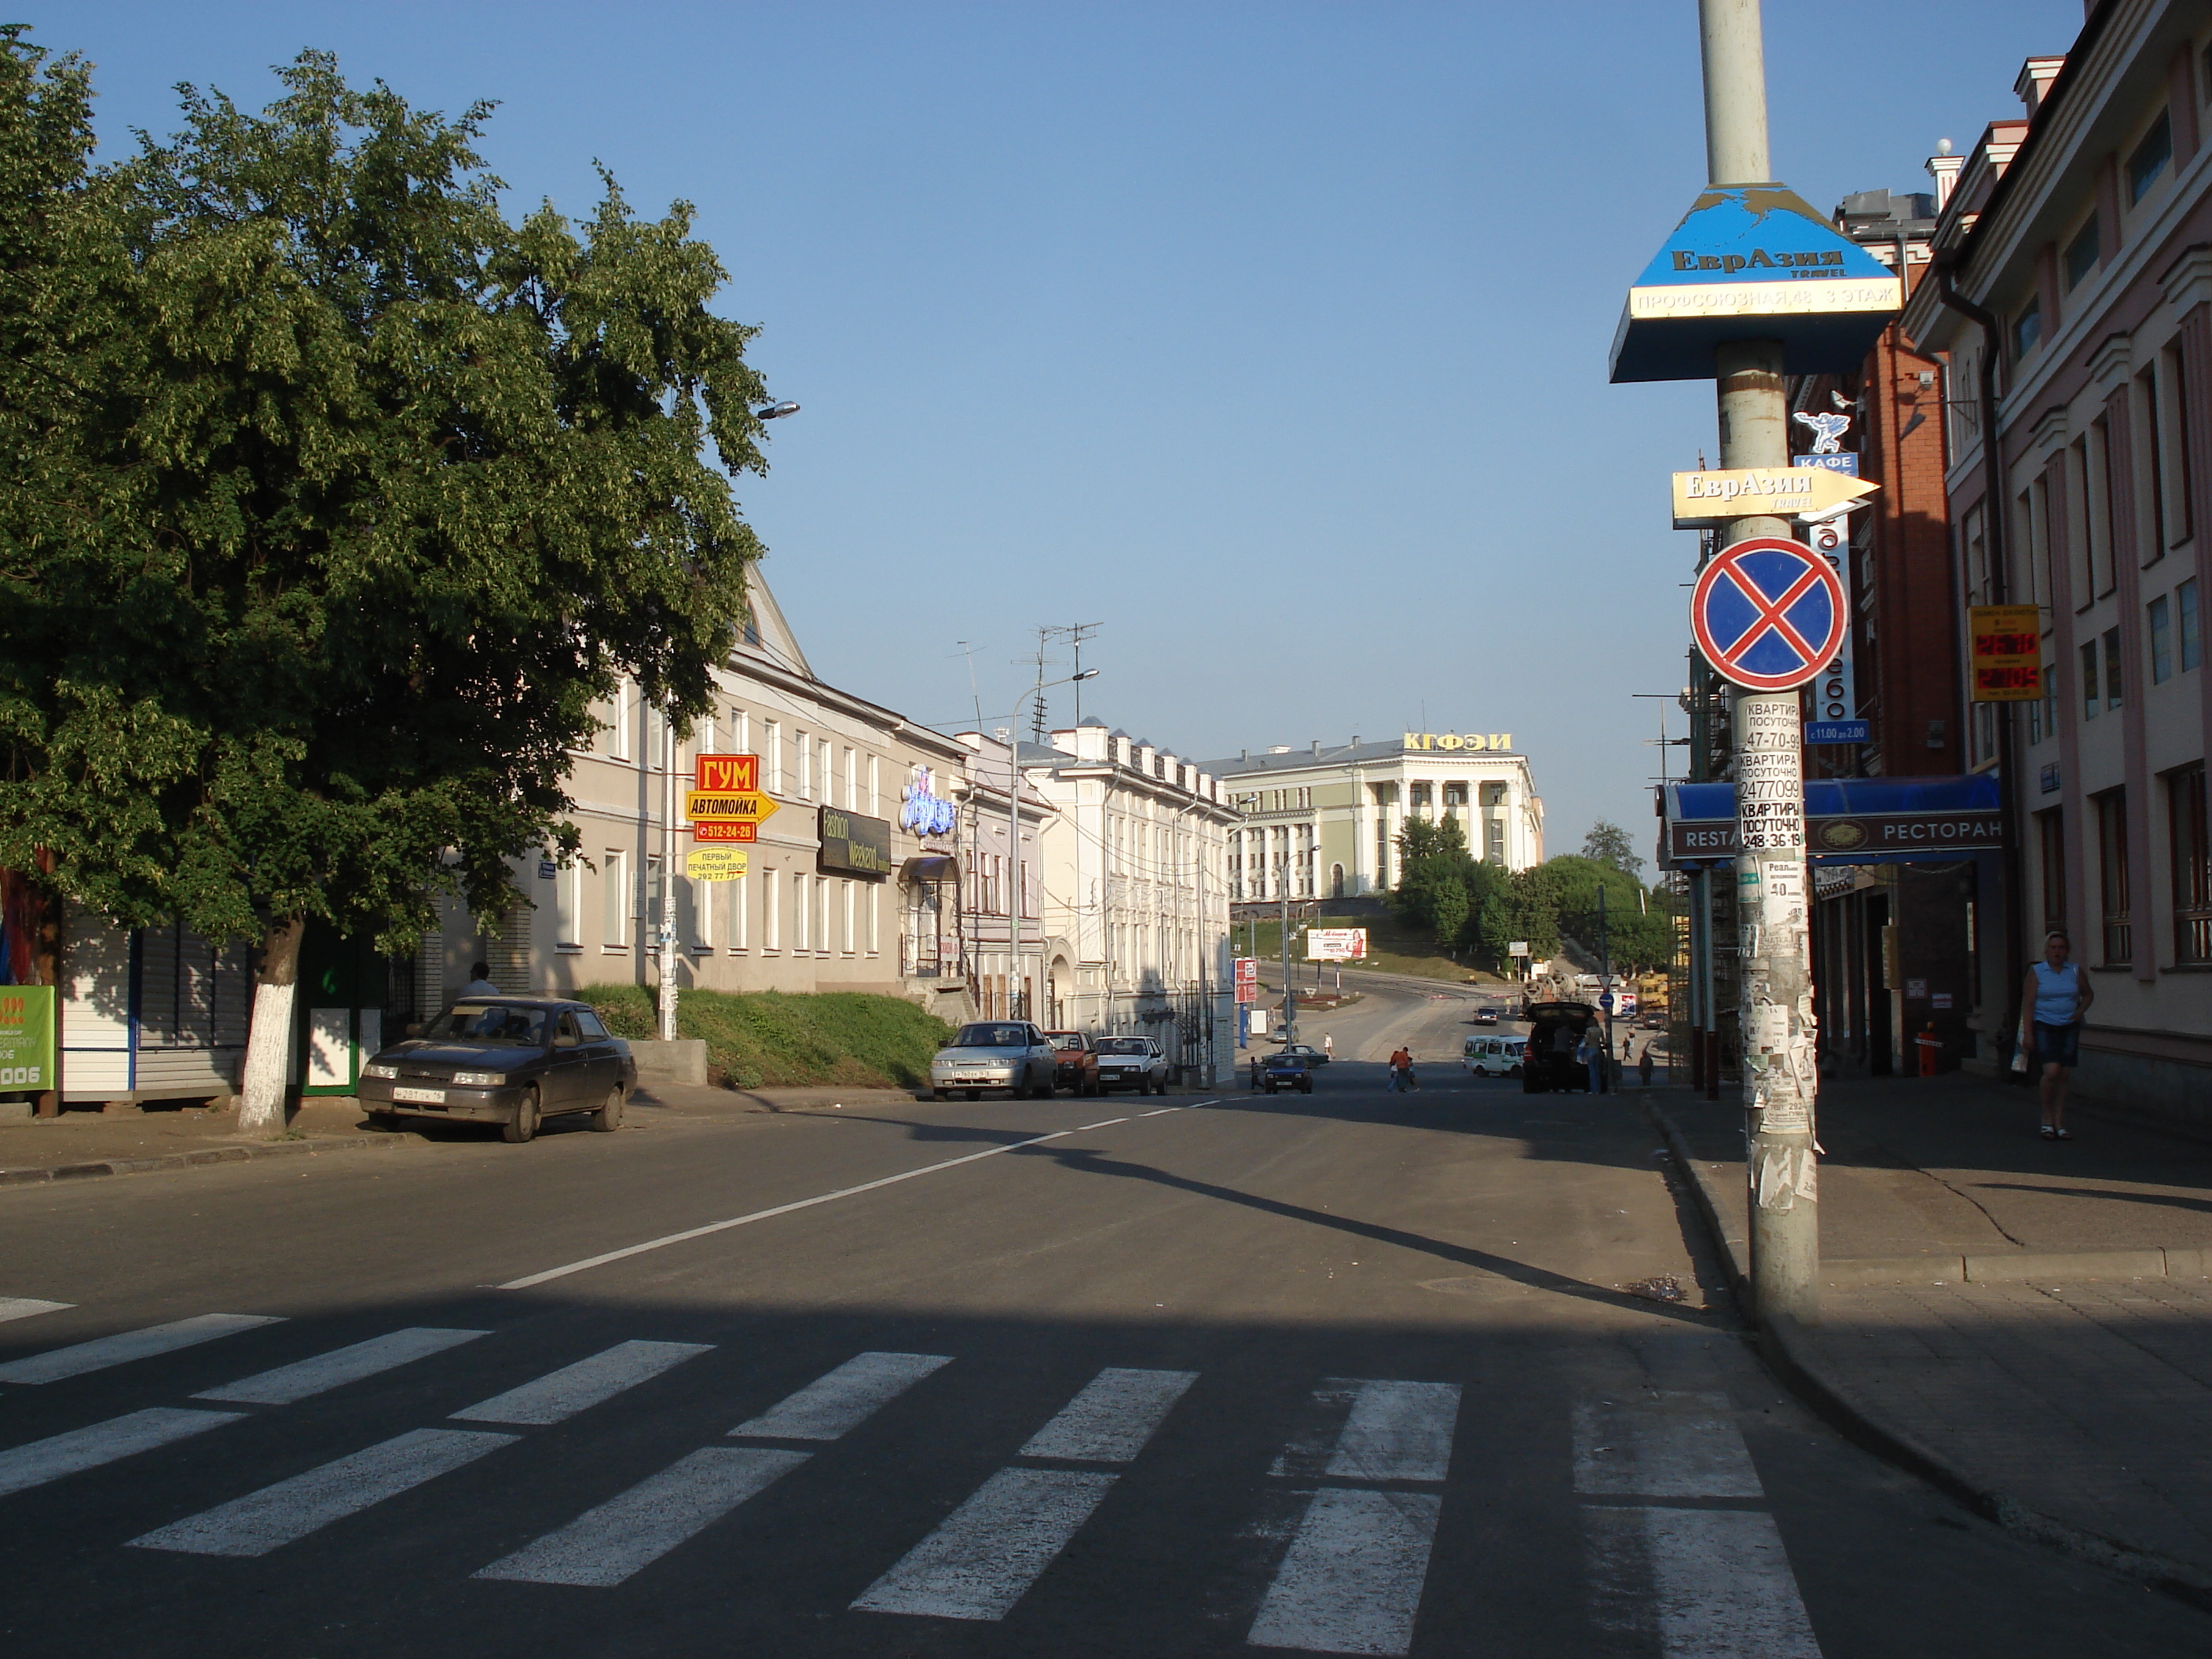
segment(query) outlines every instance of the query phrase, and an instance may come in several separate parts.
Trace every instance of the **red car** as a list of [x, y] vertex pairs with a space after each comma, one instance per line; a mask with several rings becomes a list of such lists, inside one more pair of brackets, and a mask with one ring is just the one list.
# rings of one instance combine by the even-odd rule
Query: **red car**
[[1077, 1030], [1047, 1031], [1044, 1036], [1055, 1052], [1054, 1088], [1065, 1088], [1081, 1097], [1097, 1097], [1100, 1092], [1097, 1055], [1088, 1037]]

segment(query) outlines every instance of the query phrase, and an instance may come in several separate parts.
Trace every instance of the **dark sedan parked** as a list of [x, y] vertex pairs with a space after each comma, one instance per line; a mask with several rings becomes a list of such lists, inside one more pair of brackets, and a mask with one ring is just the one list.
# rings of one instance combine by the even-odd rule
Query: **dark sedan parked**
[[363, 1068], [357, 1094], [373, 1120], [387, 1126], [401, 1115], [496, 1123], [509, 1143], [528, 1142], [545, 1118], [587, 1113], [590, 1128], [608, 1133], [620, 1126], [625, 1099], [636, 1085], [636, 1066], [626, 1043], [609, 1033], [590, 1005], [561, 999], [501, 997], [460, 1000], [427, 1024], [419, 1034], [380, 1050]]

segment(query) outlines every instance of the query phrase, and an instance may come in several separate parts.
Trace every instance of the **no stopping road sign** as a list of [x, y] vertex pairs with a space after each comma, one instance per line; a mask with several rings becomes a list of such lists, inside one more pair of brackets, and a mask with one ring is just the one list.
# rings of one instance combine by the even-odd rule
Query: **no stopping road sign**
[[1842, 648], [1848, 624], [1848, 604], [1839, 580], [1826, 559], [1802, 544], [1780, 538], [1755, 538], [1735, 544], [1715, 556], [1700, 575], [1692, 597], [1691, 622], [1697, 645], [1715, 670], [1735, 684], [1756, 691], [1786, 691], [1814, 680]]

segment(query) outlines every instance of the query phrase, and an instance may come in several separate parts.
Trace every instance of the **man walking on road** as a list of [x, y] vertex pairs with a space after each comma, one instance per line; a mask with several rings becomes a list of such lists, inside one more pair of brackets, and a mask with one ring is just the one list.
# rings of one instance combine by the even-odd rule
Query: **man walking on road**
[[1322, 1039], [1322, 1048], [1325, 1060], [1333, 1060], [1334, 1054], [1334, 1046], [1333, 1035], [1324, 1034]]
[[1410, 1092], [1413, 1086], [1412, 1069], [1413, 1060], [1408, 1049], [1401, 1044], [1389, 1057], [1390, 1076], [1389, 1092]]

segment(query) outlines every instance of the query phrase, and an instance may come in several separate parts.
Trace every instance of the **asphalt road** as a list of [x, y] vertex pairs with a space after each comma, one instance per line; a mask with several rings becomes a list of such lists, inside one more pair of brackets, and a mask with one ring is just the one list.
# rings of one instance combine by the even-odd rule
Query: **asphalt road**
[[[1686, 1218], [1632, 1098], [1537, 1096], [1437, 1066], [1418, 1097], [1383, 1096], [1375, 1064], [1333, 1065], [1315, 1095], [929, 1104], [861, 1112], [652, 1121], [639, 1129], [0, 1190], [0, 1644], [21, 1656], [1164, 1656], [1283, 1651], [1433, 1655], [2112, 1656], [2203, 1652], [2212, 1620], [2012, 1538], [1844, 1443], [1783, 1397], [1698, 1288]], [[1668, 1274], [1688, 1288], [1687, 1306], [1639, 1299], [1623, 1287]]]

